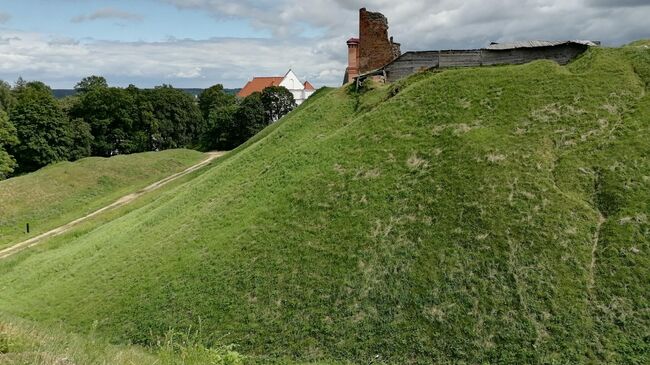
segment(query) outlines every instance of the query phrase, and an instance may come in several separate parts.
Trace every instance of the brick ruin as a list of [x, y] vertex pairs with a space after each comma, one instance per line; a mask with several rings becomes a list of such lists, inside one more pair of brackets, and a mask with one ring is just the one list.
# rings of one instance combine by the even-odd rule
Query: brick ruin
[[348, 67], [345, 74], [344, 83], [351, 81], [361, 74], [378, 69], [384, 66], [397, 58], [401, 55], [400, 44], [393, 42], [393, 38], [388, 36], [388, 20], [383, 14], [376, 12], [370, 12], [363, 8], [359, 10], [359, 38], [352, 38], [347, 41], [348, 49]]
[[562, 65], [566, 65], [591, 47], [600, 45], [599, 41], [519, 41], [507, 43], [493, 43], [484, 48], [463, 50], [439, 50], [408, 52], [401, 54], [400, 45], [388, 36], [388, 22], [386, 17], [380, 13], [368, 11], [363, 7], [359, 13], [359, 38], [352, 38], [347, 41], [348, 49], [348, 66], [345, 73], [344, 84], [369, 78], [385, 82], [393, 82], [424, 70], [458, 67], [474, 67], [523, 64], [537, 60], [550, 60]]

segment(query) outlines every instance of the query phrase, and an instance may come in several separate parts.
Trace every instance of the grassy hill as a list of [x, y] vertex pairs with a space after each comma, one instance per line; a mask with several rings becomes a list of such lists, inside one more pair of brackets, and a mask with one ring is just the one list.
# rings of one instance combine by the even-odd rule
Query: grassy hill
[[[201, 161], [205, 156], [201, 153], [189, 150], [169, 150], [155, 153], [144, 153], [106, 158], [92, 157], [73, 162], [63, 162], [46, 167], [36, 172], [0, 182], [0, 200], [2, 204], [0, 211], [0, 249], [18, 241], [21, 241], [73, 220], [111, 203], [122, 196], [136, 191], [153, 182], [173, 174]], [[30, 223], [30, 234], [25, 233], [25, 223]]]
[[521, 66], [449, 70], [418, 75], [392, 86], [368, 86], [359, 94], [348, 89], [322, 90], [300, 108], [191, 181], [161, 193], [161, 197], [108, 223], [55, 238], [37, 252], [25, 252], [0, 263], [0, 311], [45, 324], [61, 324], [66, 331], [97, 334], [115, 343], [154, 345], [169, 330], [199, 329], [199, 341], [208, 346], [232, 343], [254, 363], [290, 362], [423, 364], [438, 363], [650, 363], [650, 224], [650, 50], [633, 46], [619, 49], [593, 49], [566, 68], [545, 60]]

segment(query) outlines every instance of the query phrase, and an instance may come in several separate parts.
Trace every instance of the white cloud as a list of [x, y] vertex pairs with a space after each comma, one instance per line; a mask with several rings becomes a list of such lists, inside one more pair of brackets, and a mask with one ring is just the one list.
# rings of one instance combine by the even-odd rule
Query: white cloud
[[144, 18], [141, 15], [128, 12], [113, 8], [107, 7], [108, 8], [103, 8], [89, 14], [79, 15], [72, 18], [70, 22], [76, 23], [80, 23], [89, 21], [102, 20], [111, 20], [126, 21], [130, 22], [135, 21], [140, 21]]
[[[106, 76], [113, 84], [124, 86], [133, 83], [146, 87], [166, 83], [181, 87], [203, 87], [222, 82], [227, 87], [240, 87], [254, 75], [283, 75], [291, 65], [300, 76], [318, 85], [336, 85], [341, 82], [345, 65], [336, 52], [331, 52], [331, 45], [319, 46], [319, 42], [279, 40], [219, 38], [199, 41], [174, 39], [162, 42], [120, 42], [104, 41], [76, 42], [68, 39], [52, 38], [35, 33], [15, 32], [5, 32], [4, 37], [10, 41], [0, 43], [0, 79], [12, 80], [21, 75], [27, 79], [42, 80], [56, 87], [69, 88], [84, 76], [95, 74]], [[330, 70], [332, 74], [323, 71]]]
[[217, 17], [235, 17], [247, 20], [255, 27], [270, 30], [275, 36], [289, 37], [295, 34], [297, 20], [323, 30], [327, 36], [354, 35], [357, 31], [357, 10], [361, 7], [384, 13], [389, 19], [392, 35], [408, 49], [425, 49], [479, 47], [490, 41], [525, 39], [570, 39], [581, 38], [601, 40], [608, 44], [620, 44], [635, 39], [649, 36], [646, 23], [650, 13], [650, 0], [491, 0], [412, 0], [399, 2], [392, 0], [315, 0], [299, 2], [287, 0], [243, 0], [234, 5], [229, 0], [158, 0], [175, 5], [180, 9], [201, 9]]

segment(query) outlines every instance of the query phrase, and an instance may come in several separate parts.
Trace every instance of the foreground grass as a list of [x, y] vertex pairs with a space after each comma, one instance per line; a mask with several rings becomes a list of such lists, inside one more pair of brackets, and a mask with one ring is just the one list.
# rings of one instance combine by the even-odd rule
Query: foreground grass
[[57, 327], [43, 328], [22, 320], [1, 316], [0, 321], [0, 364], [7, 365], [107, 365], [242, 365], [245, 359], [228, 347], [217, 349], [208, 349], [195, 342], [196, 333], [178, 333], [170, 331], [162, 338], [158, 339], [154, 347], [147, 349], [137, 346], [120, 346], [112, 345], [91, 333], [83, 336], [70, 334]]
[[0, 310], [44, 324], [61, 325], [65, 331], [99, 335], [113, 343], [135, 343], [153, 349], [171, 327], [183, 333], [201, 326], [197, 341], [207, 349], [233, 343], [249, 361], [260, 363], [309, 362], [402, 363], [648, 363], [650, 328], [648, 288], [650, 284], [650, 96], [650, 50], [634, 46], [622, 49], [595, 49], [566, 68], [544, 61], [521, 66], [453, 70], [417, 75], [394, 86], [372, 87], [360, 95], [343, 89], [324, 91], [247, 144], [186, 183], [160, 193], [160, 198], [107, 222], [53, 240], [33, 252], [25, 252], [0, 263]]
[[[202, 160], [205, 156], [201, 153], [189, 150], [169, 150], [160, 152], [154, 152], [104, 158], [91, 157], [74, 162], [64, 162], [52, 165], [33, 173], [0, 182], [0, 248], [32, 237], [85, 215], [112, 202], [122, 196], [138, 190], [153, 182], [182, 170]], [[30, 234], [25, 233], [25, 223], [30, 223]]]

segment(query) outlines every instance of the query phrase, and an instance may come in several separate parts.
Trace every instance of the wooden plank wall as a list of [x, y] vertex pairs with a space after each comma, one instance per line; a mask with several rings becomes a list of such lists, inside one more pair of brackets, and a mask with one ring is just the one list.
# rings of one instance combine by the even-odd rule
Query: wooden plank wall
[[391, 82], [408, 76], [415, 73], [433, 68], [437, 68], [439, 65], [439, 51], [424, 51], [422, 52], [407, 52], [385, 67], [387, 81]]
[[542, 59], [552, 60], [561, 65], [565, 65], [588, 49], [587, 45], [573, 44], [566, 44], [557, 46], [533, 48], [523, 48], [507, 50], [458, 50], [407, 52], [383, 68], [388, 82], [393, 82], [406, 77], [417, 72], [434, 68], [471, 67], [516, 64], [522, 64]]

